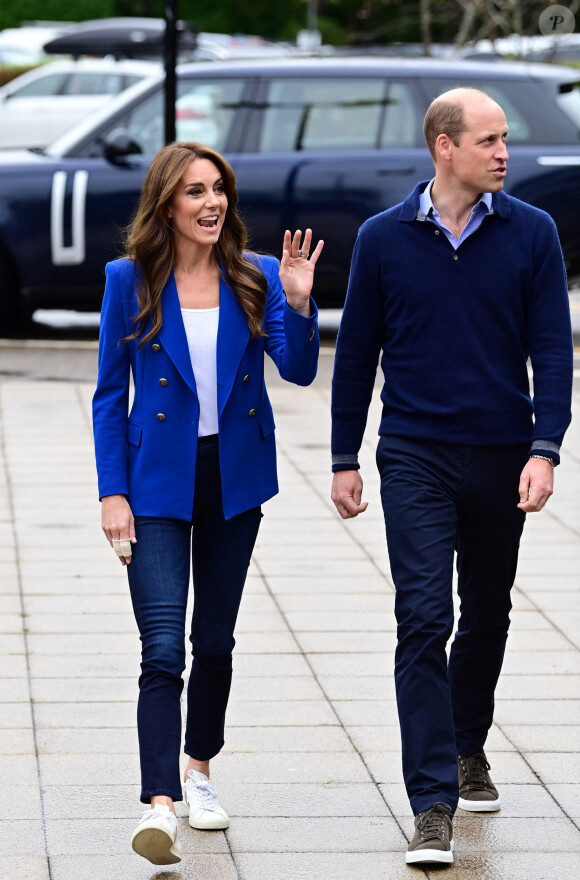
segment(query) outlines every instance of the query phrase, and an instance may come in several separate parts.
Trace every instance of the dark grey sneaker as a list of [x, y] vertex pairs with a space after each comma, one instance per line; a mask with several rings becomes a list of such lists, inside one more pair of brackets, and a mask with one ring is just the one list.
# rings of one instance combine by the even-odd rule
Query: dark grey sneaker
[[406, 864], [429, 863], [453, 863], [453, 838], [452, 809], [447, 803], [437, 802], [433, 807], [418, 814], [415, 818], [415, 833], [406, 853]]
[[458, 806], [464, 810], [475, 812], [489, 812], [499, 810], [501, 802], [499, 794], [489, 775], [490, 766], [484, 753], [477, 753], [468, 757], [458, 755], [459, 799]]

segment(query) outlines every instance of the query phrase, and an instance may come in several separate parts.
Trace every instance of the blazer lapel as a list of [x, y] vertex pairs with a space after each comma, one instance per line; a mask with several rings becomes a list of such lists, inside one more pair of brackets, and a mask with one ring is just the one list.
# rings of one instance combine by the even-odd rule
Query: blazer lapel
[[182, 377], [193, 392], [197, 394], [196, 386], [178, 295], [173, 272], [172, 270], [169, 279], [162, 293], [162, 303], [163, 321], [161, 329], [158, 334], [164, 348]]
[[245, 350], [250, 336], [246, 315], [226, 282], [220, 279], [220, 309], [217, 345], [217, 378], [218, 416], [221, 414], [231, 392], [233, 383], [240, 361]]

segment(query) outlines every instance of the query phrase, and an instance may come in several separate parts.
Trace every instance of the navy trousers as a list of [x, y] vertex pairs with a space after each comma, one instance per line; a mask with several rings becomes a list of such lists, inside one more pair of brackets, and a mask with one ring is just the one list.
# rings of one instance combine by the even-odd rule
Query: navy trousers
[[[501, 669], [510, 620], [510, 591], [515, 578], [519, 545], [525, 516], [517, 507], [519, 477], [528, 457], [529, 446], [475, 447], [436, 443], [396, 437], [380, 437], [377, 455], [390, 564], [396, 591], [397, 648], [395, 658], [395, 681], [401, 733], [404, 781], [413, 811], [416, 815], [439, 801], [448, 802], [455, 811], [458, 800], [457, 754], [469, 755], [482, 751], [493, 719], [495, 689]], [[454, 627], [452, 580], [456, 552], [460, 614], [456, 634], [447, 659], [446, 646]]]
[[142, 657], [137, 714], [142, 784], [141, 801], [148, 804], [153, 795], [165, 795], [181, 801], [181, 781], [179, 763], [182, 735], [181, 707], [180, 703], [185, 665], [185, 627], [191, 563], [193, 567], [194, 602], [190, 633], [193, 661], [188, 684], [184, 752], [201, 761], [214, 757], [223, 746], [225, 718], [232, 677], [232, 652], [235, 644], [234, 629], [251, 556], [261, 520], [259, 506], [226, 521], [223, 515], [218, 437], [199, 438], [196, 466], [195, 500], [192, 521], [140, 516], [135, 518], [136, 537], [131, 564], [127, 568], [133, 606], [142, 644]]

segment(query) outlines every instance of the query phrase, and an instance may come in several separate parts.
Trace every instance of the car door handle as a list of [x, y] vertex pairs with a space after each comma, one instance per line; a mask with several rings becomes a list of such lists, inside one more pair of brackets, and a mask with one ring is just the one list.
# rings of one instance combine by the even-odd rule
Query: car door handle
[[378, 176], [382, 176], [397, 175], [403, 174], [408, 175], [416, 173], [416, 167], [393, 167], [391, 168], [379, 168], [376, 172]]

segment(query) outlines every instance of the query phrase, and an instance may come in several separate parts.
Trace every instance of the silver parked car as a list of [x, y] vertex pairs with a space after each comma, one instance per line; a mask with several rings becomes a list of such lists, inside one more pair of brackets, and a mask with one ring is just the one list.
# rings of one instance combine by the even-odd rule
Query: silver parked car
[[19, 76], [0, 89], [0, 149], [13, 148], [43, 148], [82, 119], [128, 87], [153, 74], [159, 73], [160, 65], [154, 62], [136, 61], [117, 61], [105, 59], [94, 59], [77, 61], [58, 61], [41, 66]]

